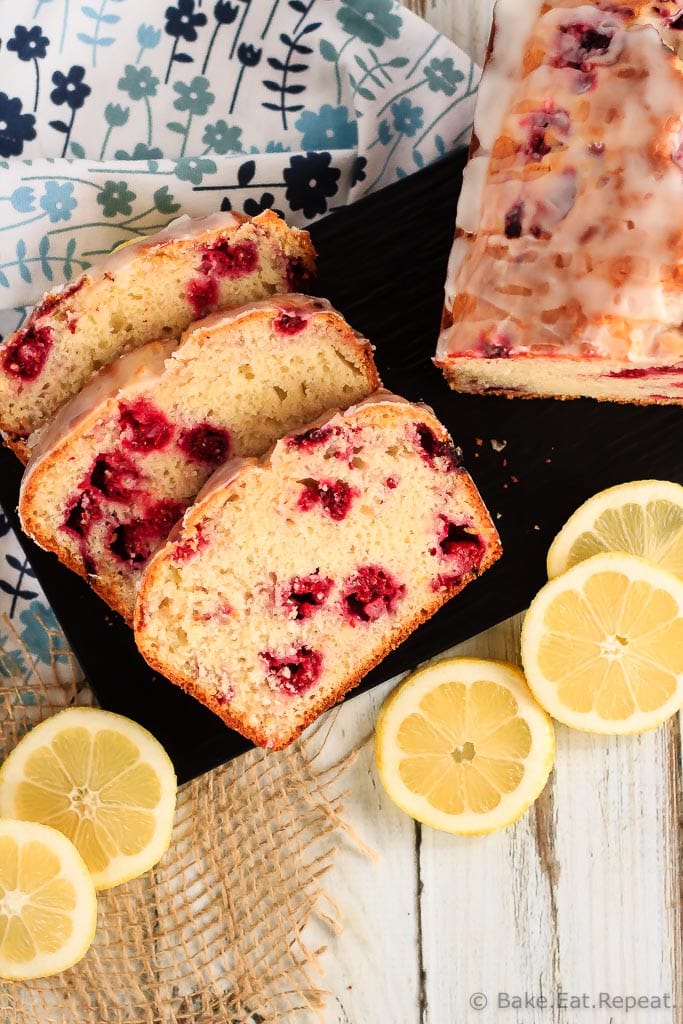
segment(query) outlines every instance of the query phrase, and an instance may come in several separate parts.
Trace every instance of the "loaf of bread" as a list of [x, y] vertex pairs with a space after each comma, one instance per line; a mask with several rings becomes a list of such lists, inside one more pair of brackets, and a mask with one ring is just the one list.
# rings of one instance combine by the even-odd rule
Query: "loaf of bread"
[[87, 580], [110, 605], [131, 620], [138, 581], [147, 561], [210, 475], [231, 456], [261, 455], [285, 432], [335, 406], [346, 407], [372, 393], [379, 383], [370, 347], [325, 300], [285, 294], [224, 313], [215, 314], [189, 327], [180, 343], [156, 341], [127, 354], [100, 372], [44, 429], [25, 474], [21, 487], [20, 514], [25, 531]]
[[473, 146], [458, 207], [457, 233], [449, 264], [444, 322], [436, 359], [453, 389], [525, 396], [592, 397], [608, 400], [680, 404], [683, 400], [683, 236], [677, 212], [683, 201], [683, 64], [658, 34], [671, 42], [683, 25], [680, 4], [614, 0], [588, 4], [579, 0], [497, 0], [493, 40], [479, 92]]
[[47, 294], [20, 328], [0, 345], [0, 429], [23, 462], [29, 456], [28, 435], [46, 423], [62, 404], [79, 391], [91, 374], [123, 353], [153, 340], [177, 339], [190, 322], [217, 309], [231, 307], [278, 292], [298, 291], [314, 271], [314, 252], [308, 233], [288, 226], [270, 210], [253, 219], [226, 212], [195, 220], [182, 216], [159, 233], [122, 248], [67, 286]]
[[258, 744], [277, 749], [289, 743], [321, 712], [335, 703], [393, 648], [500, 555], [500, 543], [493, 524], [446, 431], [428, 408], [381, 392], [362, 403], [281, 439], [264, 459], [230, 463], [212, 477], [163, 548], [154, 556], [142, 578], [135, 611], [136, 642], [149, 664], [209, 707], [228, 724]]

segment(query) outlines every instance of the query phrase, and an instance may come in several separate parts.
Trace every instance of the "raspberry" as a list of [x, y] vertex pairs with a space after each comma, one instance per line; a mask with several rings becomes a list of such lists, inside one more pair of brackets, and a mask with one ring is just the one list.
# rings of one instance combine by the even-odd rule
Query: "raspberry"
[[258, 252], [254, 243], [250, 241], [241, 242], [232, 245], [225, 239], [221, 239], [210, 245], [204, 245], [200, 247], [202, 258], [200, 266], [201, 272], [208, 276], [239, 278], [255, 270], [258, 265]]
[[293, 619], [298, 620], [308, 619], [314, 611], [325, 603], [333, 585], [331, 578], [319, 577], [316, 573], [303, 577], [294, 577], [283, 594], [283, 603]]
[[317, 651], [304, 646], [299, 648], [291, 655], [280, 656], [268, 651], [261, 652], [259, 656], [265, 665], [269, 682], [283, 693], [294, 695], [299, 695], [305, 692], [313, 686], [321, 674], [323, 661], [322, 655]]
[[432, 429], [425, 423], [418, 423], [415, 428], [417, 445], [422, 458], [434, 468], [446, 472], [454, 471], [462, 466], [462, 455], [459, 449], [455, 448], [450, 441], [440, 439]]
[[102, 513], [93, 494], [86, 489], [77, 497], [73, 501], [69, 507], [61, 529], [63, 529], [79, 538], [85, 538], [90, 531], [94, 522], [102, 518]]
[[163, 500], [149, 507], [144, 518], [119, 525], [111, 531], [108, 544], [110, 552], [123, 563], [139, 565], [147, 561], [159, 543], [167, 536], [176, 520], [183, 514], [184, 506], [170, 500]]
[[273, 319], [273, 326], [275, 330], [282, 334], [291, 335], [298, 333], [306, 327], [307, 322], [307, 318], [298, 316], [294, 313], [283, 310]]
[[218, 466], [222, 465], [229, 457], [231, 446], [230, 436], [227, 430], [220, 428], [214, 427], [206, 422], [197, 426], [181, 432], [178, 442], [178, 446], [188, 458], [195, 462]]
[[[485, 546], [482, 540], [476, 533], [472, 533], [467, 523], [459, 524], [448, 520], [442, 516], [443, 527], [438, 545], [443, 557], [451, 563], [451, 576], [460, 577], [469, 572], [478, 569], [484, 553]], [[430, 553], [437, 554], [436, 549], [432, 548]]]
[[146, 452], [163, 449], [169, 442], [173, 434], [173, 426], [164, 414], [145, 399], [141, 398], [129, 405], [119, 405], [122, 443], [125, 448]]
[[354, 626], [358, 621], [369, 622], [375, 621], [384, 614], [394, 612], [399, 601], [406, 593], [406, 586], [399, 583], [391, 573], [377, 565], [361, 566], [355, 574], [346, 580], [343, 589], [343, 602], [347, 619]]
[[353, 500], [360, 493], [343, 480], [332, 481], [328, 480], [310, 480], [305, 483], [304, 488], [299, 498], [298, 507], [304, 511], [308, 511], [317, 504], [335, 521], [342, 521], [347, 515]]
[[186, 286], [186, 299], [193, 309], [197, 318], [203, 317], [218, 302], [218, 287], [215, 279], [206, 277], [198, 277], [189, 281]]
[[139, 479], [140, 474], [132, 462], [123, 454], [116, 452], [111, 452], [97, 457], [90, 473], [90, 482], [92, 486], [106, 497], [114, 501], [128, 501], [135, 495], [135, 486]]
[[313, 451], [314, 448], [325, 444], [334, 436], [338, 435], [340, 432], [339, 428], [328, 426], [311, 428], [300, 434], [292, 436], [287, 439], [288, 446], [309, 452]]
[[9, 343], [2, 357], [2, 367], [7, 374], [25, 381], [34, 381], [39, 377], [44, 367], [54, 340], [54, 333], [50, 327], [39, 327], [30, 326], [16, 333], [14, 340]]

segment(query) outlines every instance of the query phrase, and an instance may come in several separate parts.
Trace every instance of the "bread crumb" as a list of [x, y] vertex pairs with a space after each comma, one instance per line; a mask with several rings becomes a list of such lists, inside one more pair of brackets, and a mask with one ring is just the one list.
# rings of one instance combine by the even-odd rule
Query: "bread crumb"
[[493, 438], [490, 440], [490, 444], [493, 450], [497, 452], [503, 451], [507, 444], [507, 440], [498, 440]]

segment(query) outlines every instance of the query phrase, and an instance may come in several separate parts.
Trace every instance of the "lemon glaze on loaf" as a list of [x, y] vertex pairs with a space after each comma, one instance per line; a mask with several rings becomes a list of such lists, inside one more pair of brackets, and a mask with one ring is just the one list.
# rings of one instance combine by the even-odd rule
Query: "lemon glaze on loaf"
[[232, 456], [260, 456], [281, 434], [335, 406], [347, 407], [374, 391], [379, 383], [370, 347], [325, 300], [285, 294], [212, 316], [190, 326], [177, 347], [174, 342], [154, 342], [122, 357], [103, 371], [42, 430], [22, 482], [19, 509], [25, 532], [90, 582], [94, 589], [129, 621], [132, 616], [136, 588], [145, 564], [211, 474]]
[[150, 665], [212, 709], [222, 720], [259, 745], [277, 749], [288, 744], [324, 710], [334, 704], [395, 646], [500, 556], [500, 540], [481, 499], [444, 427], [429, 409], [381, 392], [345, 412], [335, 413], [278, 441], [265, 458], [229, 463], [212, 477], [163, 548], [153, 557], [142, 578], [135, 611], [136, 642]]
[[160, 232], [113, 252], [106, 260], [66, 286], [47, 294], [17, 331], [0, 344], [0, 430], [22, 460], [29, 458], [28, 435], [45, 424], [64, 402], [76, 394], [94, 372], [127, 351], [153, 340], [177, 339], [189, 323], [217, 309], [232, 307], [278, 292], [298, 291], [314, 272], [314, 252], [308, 232], [289, 227], [275, 213], [268, 211], [253, 219], [233, 213], [218, 213], [202, 219], [178, 218]]
[[457, 231], [448, 268], [444, 320], [436, 361], [455, 390], [523, 396], [592, 397], [603, 400], [680, 404], [683, 399], [683, 291], [681, 287], [683, 236], [670, 214], [683, 200], [681, 113], [683, 109], [683, 63], [662, 41], [680, 49], [680, 5], [626, 0], [582, 4], [581, 0], [498, 0], [491, 44], [478, 96], [472, 149], [458, 206]]

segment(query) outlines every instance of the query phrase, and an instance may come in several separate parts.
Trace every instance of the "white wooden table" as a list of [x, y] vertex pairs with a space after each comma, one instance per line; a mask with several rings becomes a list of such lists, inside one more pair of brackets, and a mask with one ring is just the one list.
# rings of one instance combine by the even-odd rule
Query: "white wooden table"
[[[343, 844], [326, 885], [343, 915], [344, 929], [340, 936], [323, 935], [329, 947], [324, 985], [331, 991], [324, 1019], [330, 1024], [648, 1024], [677, 1024], [683, 1020], [681, 976], [681, 743], [678, 717], [660, 730], [634, 738], [595, 738], [557, 726], [557, 765], [541, 798], [518, 824], [491, 837], [459, 839], [420, 826], [395, 808], [383, 794], [368, 745], [350, 772], [347, 816], [364, 840], [381, 854], [374, 864], [350, 844]], [[491, 0], [407, 0], [411, 6], [481, 61], [490, 27]], [[393, 683], [350, 701], [338, 711], [328, 754], [339, 755], [371, 732], [378, 709]], [[455, 649], [459, 653], [517, 660], [520, 619], [513, 619]]]

